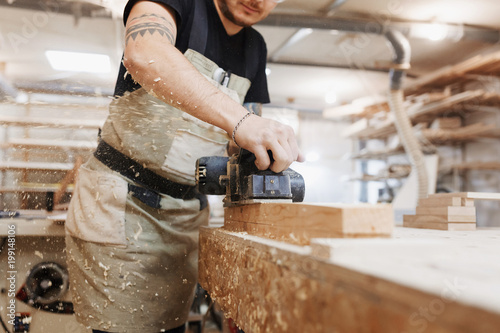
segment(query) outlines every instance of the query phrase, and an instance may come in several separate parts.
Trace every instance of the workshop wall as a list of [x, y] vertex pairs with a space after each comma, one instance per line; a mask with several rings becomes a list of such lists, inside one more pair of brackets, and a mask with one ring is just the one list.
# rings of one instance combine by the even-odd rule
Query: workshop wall
[[350, 123], [342, 121], [325, 120], [321, 114], [310, 112], [299, 112], [300, 125], [297, 134], [301, 150], [306, 155], [307, 161], [303, 163], [293, 163], [292, 168], [304, 176], [306, 185], [306, 191], [305, 202], [335, 202], [350, 203], [358, 201], [358, 196], [356, 193], [358, 184], [349, 181], [355, 163], [347, 157], [352, 151], [352, 141], [341, 136], [341, 133], [348, 127]]
[[[500, 193], [500, 171], [497, 169], [471, 169], [461, 171], [461, 177], [463, 178], [465, 189], [472, 192], [491, 192]], [[482, 139], [482, 140], [466, 143], [464, 151], [465, 162], [487, 162], [500, 163], [500, 145], [498, 145], [498, 139]], [[500, 214], [500, 206], [498, 201], [476, 200], [475, 205], [476, 207], [478, 226], [487, 227], [500, 227], [500, 222], [498, 218]], [[497, 128], [500, 127], [500, 115], [497, 110], [485, 110], [482, 112], [476, 112], [465, 120], [469, 123], [476, 123], [481, 122], [487, 124], [496, 124]]]

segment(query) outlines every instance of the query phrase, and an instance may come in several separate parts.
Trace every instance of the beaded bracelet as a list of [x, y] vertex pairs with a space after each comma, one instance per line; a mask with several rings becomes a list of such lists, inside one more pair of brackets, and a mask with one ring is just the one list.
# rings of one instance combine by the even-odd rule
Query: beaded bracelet
[[252, 113], [248, 112], [250, 113], [245, 114], [239, 121], [234, 128], [232, 134], [232, 139], [235, 144], [239, 147], [241, 148], [238, 144], [235, 139], [236, 132], [239, 127]]

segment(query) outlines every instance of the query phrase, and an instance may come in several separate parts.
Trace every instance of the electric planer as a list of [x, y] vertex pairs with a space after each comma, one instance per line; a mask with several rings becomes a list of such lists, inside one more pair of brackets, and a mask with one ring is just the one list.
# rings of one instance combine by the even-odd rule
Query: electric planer
[[[225, 195], [224, 202], [224, 207], [262, 202], [276, 201], [289, 202], [302, 202], [305, 194], [305, 182], [301, 175], [290, 168], [280, 173], [276, 173], [270, 170], [259, 170], [255, 165], [255, 155], [247, 150], [241, 149], [239, 153], [228, 157], [217, 156], [203, 157], [197, 160], [196, 167], [196, 182], [198, 191], [203, 194], [210, 195]], [[272, 155], [269, 150], [270, 157], [272, 162]]]

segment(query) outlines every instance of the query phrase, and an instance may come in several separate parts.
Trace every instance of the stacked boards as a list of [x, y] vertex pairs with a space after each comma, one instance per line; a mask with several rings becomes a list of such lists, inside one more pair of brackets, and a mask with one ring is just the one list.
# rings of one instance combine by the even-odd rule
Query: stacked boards
[[416, 210], [416, 215], [405, 215], [403, 221], [403, 227], [444, 230], [463, 231], [476, 230], [476, 208], [473, 201], [478, 199], [485, 200], [500, 200], [500, 193], [459, 192], [461, 193], [440, 193], [431, 195], [427, 198], [419, 200]]

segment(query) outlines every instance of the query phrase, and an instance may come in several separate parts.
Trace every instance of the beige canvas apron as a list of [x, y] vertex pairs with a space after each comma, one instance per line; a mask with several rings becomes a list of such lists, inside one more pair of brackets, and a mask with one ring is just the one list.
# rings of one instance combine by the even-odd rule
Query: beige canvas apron
[[[71, 202], [66, 223], [66, 239], [68, 263], [73, 301], [78, 321], [89, 327], [112, 332], [152, 333], [177, 327], [186, 322], [197, 279], [198, 228], [208, 221], [208, 207], [200, 211], [200, 203], [198, 199], [184, 200], [161, 194], [161, 209], [148, 206], [128, 193], [130, 180], [111, 170], [96, 159], [92, 157], [80, 170], [77, 184]], [[164, 103], [144, 90], [140, 89], [113, 101], [110, 106], [110, 114], [102, 130], [101, 138], [119, 151], [166, 178], [184, 184], [194, 185], [195, 162], [198, 157], [224, 154], [229, 137], [225, 132]], [[247, 79], [232, 75], [226, 88], [217, 82], [221, 71], [216, 64], [196, 52], [188, 50], [185, 55], [196, 68], [211, 82], [241, 104], [250, 85]]]

